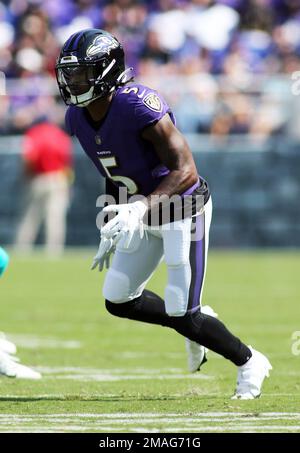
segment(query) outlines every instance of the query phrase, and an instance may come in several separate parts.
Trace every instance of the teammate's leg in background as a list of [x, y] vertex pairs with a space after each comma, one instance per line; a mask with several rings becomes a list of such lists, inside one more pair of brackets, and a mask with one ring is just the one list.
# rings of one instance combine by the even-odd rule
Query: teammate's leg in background
[[[42, 378], [39, 372], [35, 371], [28, 367], [18, 363], [18, 358], [14, 355], [16, 352], [16, 346], [12, 342], [7, 340], [4, 334], [1, 333], [0, 340], [0, 376], [3, 375], [9, 377], [19, 378], [36, 379]], [[3, 248], [0, 247], [0, 278], [5, 271], [8, 265], [9, 261], [8, 255]]]
[[2, 276], [6, 269], [8, 265], [9, 261], [9, 257], [5, 250], [1, 247], [0, 248], [0, 277]]

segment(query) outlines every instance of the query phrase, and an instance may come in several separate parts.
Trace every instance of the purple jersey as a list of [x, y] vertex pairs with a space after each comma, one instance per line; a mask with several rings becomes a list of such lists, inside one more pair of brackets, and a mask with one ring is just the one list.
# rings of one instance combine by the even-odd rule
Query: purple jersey
[[99, 128], [95, 128], [89, 120], [86, 109], [70, 106], [66, 113], [66, 125], [69, 133], [77, 137], [87, 155], [94, 163], [100, 173], [118, 186], [126, 186], [130, 195], [135, 194], [140, 194], [147, 196], [157, 188], [163, 178], [170, 172], [160, 161], [152, 144], [142, 139], [141, 133], [144, 128], [159, 121], [165, 114], [169, 114], [171, 119], [175, 125], [175, 119], [168, 105], [157, 92], [139, 84], [130, 84], [117, 89], [114, 95], [108, 111]]

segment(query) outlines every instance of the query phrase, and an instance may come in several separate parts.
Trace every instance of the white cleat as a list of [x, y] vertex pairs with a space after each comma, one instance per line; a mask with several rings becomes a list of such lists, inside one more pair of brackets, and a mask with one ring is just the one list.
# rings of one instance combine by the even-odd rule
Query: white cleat
[[2, 351], [8, 354], [16, 354], [17, 349], [15, 344], [8, 340], [7, 339], [4, 333], [0, 332], [0, 351]]
[[13, 378], [22, 379], [40, 379], [41, 375], [39, 372], [35, 371], [28, 367], [16, 362], [14, 358], [2, 351], [0, 351], [0, 376], [2, 375]]
[[235, 393], [231, 399], [237, 399], [246, 400], [258, 398], [261, 394], [261, 389], [263, 382], [266, 377], [269, 377], [269, 373], [272, 367], [268, 359], [262, 354], [249, 346], [252, 353], [252, 357], [242, 366], [238, 367], [237, 387]]
[[190, 373], [194, 373], [200, 370], [201, 366], [207, 361], [206, 353], [207, 355], [207, 348], [197, 343], [186, 338], [185, 340], [187, 355], [188, 353], [188, 369]]
[[[208, 350], [207, 348], [197, 343], [186, 338], [186, 349], [188, 357], [188, 369], [190, 373], [194, 373], [200, 370], [201, 366], [207, 361], [207, 357], [206, 357]], [[214, 317], [217, 318], [218, 316], [210, 306], [206, 305], [206, 306], [201, 307], [201, 312]]]

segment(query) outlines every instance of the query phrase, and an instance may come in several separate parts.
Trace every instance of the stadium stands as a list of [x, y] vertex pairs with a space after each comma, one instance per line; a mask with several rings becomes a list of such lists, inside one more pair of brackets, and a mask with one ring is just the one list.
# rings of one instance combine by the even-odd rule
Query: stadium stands
[[128, 0], [98, 1], [86, 0], [72, 1], [50, 0], [46, 2], [38, 0], [9, 0], [0, 2], [0, 70], [6, 74], [8, 98], [2, 100], [0, 108], [0, 129], [2, 133], [22, 133], [35, 120], [46, 115], [48, 119], [63, 123], [64, 110], [59, 100], [53, 79], [55, 60], [61, 45], [71, 33], [87, 27], [102, 27], [115, 34], [124, 44], [127, 56], [127, 65], [134, 66], [138, 78], [154, 87], [163, 91], [176, 112], [181, 130], [191, 133], [209, 133], [218, 137], [238, 134], [266, 138], [298, 129], [290, 109], [291, 87], [291, 74], [300, 69], [300, 4], [295, 0], [214, 0], [160, 0], [144, 1]]

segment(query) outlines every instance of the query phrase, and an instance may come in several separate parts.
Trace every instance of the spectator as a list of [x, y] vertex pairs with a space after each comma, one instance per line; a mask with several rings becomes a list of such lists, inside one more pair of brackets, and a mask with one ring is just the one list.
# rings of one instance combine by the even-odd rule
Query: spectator
[[31, 249], [43, 220], [45, 220], [46, 234], [46, 249], [49, 254], [59, 254], [63, 251], [66, 232], [66, 217], [69, 201], [69, 192], [71, 165], [71, 142], [69, 136], [54, 124], [44, 122], [29, 129], [25, 135], [23, 153], [23, 160], [29, 184], [29, 200], [17, 234], [16, 245], [19, 249], [27, 251]]
[[[47, 114], [48, 119], [52, 121], [63, 116], [55, 114], [62, 105], [57, 101], [55, 83], [48, 94], [49, 104], [40, 100], [40, 87], [50, 86], [54, 78], [54, 64], [60, 45], [71, 34], [85, 28], [102, 27], [123, 41], [127, 56], [127, 66], [135, 66], [137, 78], [170, 95], [169, 101], [182, 119], [186, 114], [192, 121], [184, 121], [190, 132], [203, 132], [218, 128], [215, 121], [217, 115], [222, 120], [219, 125], [225, 131], [224, 125], [237, 119], [221, 115], [217, 107], [228, 87], [236, 92], [249, 98], [260, 96], [259, 105], [264, 103], [264, 77], [280, 78], [280, 74], [286, 74], [286, 82], [292, 72], [300, 69], [300, 0], [148, 0], [64, 0], [35, 1], [25, 0], [0, 1], [0, 71], [4, 71], [7, 78], [18, 79], [10, 87], [5, 105], [0, 107], [0, 118], [5, 117], [0, 126], [2, 133], [23, 133], [42, 114]], [[190, 102], [191, 92], [183, 93], [186, 84], [181, 76], [189, 75], [196, 66], [199, 76], [214, 74], [218, 89], [215, 102], [205, 100], [204, 117], [197, 119], [203, 110], [202, 94]], [[169, 75], [178, 81], [172, 83], [172, 89], [160, 84]], [[252, 137], [258, 126], [241, 127], [245, 134]], [[280, 110], [286, 99], [283, 95], [274, 108]], [[267, 137], [272, 134], [273, 126], [264, 128]], [[252, 85], [257, 85], [256, 94], [252, 93]], [[19, 90], [25, 80], [26, 88]], [[255, 118], [249, 118], [249, 123], [255, 122]], [[291, 125], [296, 120], [290, 116]], [[268, 111], [262, 106], [263, 115]], [[32, 86], [28, 90], [28, 80]]]

